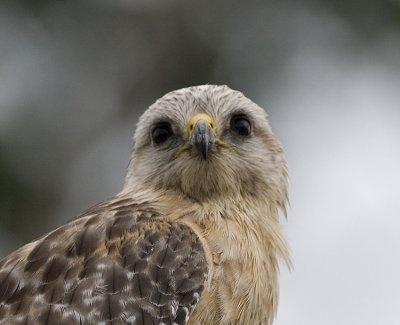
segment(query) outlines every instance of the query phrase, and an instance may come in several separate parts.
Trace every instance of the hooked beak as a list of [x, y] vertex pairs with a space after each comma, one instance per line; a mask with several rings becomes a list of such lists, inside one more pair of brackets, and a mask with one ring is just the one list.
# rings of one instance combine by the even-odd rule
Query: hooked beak
[[210, 151], [216, 141], [215, 129], [215, 125], [211, 117], [205, 114], [199, 114], [192, 118], [189, 124], [190, 139], [191, 145], [202, 155], [203, 159], [207, 159], [209, 151]]

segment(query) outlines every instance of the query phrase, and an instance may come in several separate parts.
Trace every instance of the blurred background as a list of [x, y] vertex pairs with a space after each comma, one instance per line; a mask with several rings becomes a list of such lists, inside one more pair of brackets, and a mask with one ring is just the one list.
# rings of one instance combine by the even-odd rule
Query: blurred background
[[132, 145], [131, 140], [138, 116], [161, 95], [174, 89], [205, 83], [226, 84], [241, 91], [267, 110], [274, 130], [286, 151], [291, 178], [289, 219], [283, 222], [290, 243], [294, 265], [294, 271], [282, 270], [280, 303], [276, 325], [311, 325], [400, 324], [400, 144], [400, 0], [268, 1], [87, 0], [83, 1], [31, 0], [2, 0], [0, 6], [0, 258], [22, 245], [58, 226], [92, 205], [121, 190]]

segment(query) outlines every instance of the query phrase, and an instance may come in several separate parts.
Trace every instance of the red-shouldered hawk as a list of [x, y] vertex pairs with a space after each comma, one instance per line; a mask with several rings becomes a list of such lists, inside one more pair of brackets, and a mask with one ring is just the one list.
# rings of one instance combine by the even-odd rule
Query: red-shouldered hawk
[[119, 194], [87, 211], [72, 221], [15, 251], [0, 262], [0, 324], [232, 324], [271, 324], [277, 306], [278, 284], [278, 261], [280, 257], [290, 264], [288, 254], [278, 217], [278, 210], [284, 210], [287, 199], [287, 172], [283, 152], [271, 130], [264, 110], [240, 93], [225, 86], [204, 85], [173, 91], [156, 101], [139, 119], [134, 139], [135, 144], [124, 187]]

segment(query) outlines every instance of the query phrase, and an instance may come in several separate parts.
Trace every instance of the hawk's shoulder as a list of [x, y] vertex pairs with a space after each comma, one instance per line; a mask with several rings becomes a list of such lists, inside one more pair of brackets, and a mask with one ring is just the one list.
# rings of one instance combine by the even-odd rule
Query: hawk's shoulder
[[30, 244], [11, 254], [0, 262], [0, 324], [32, 322], [38, 324], [110, 323], [114, 324], [185, 324], [201, 295], [208, 272], [208, 268], [202, 243], [194, 231], [186, 224], [170, 221], [159, 213], [148, 204], [138, 204], [126, 198], [118, 198], [105, 202], [89, 210], [81, 216]]

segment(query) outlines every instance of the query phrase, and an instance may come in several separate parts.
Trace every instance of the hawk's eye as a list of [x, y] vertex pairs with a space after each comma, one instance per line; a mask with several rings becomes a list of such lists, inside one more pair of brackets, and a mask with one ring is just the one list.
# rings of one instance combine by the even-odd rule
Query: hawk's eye
[[152, 134], [152, 138], [155, 144], [160, 144], [164, 142], [170, 138], [173, 134], [173, 132], [169, 123], [161, 123], [163, 124], [159, 124], [153, 129]]
[[242, 115], [237, 115], [239, 116], [234, 116], [231, 120], [231, 129], [241, 136], [249, 136], [251, 132], [251, 125], [249, 121], [246, 117]]

